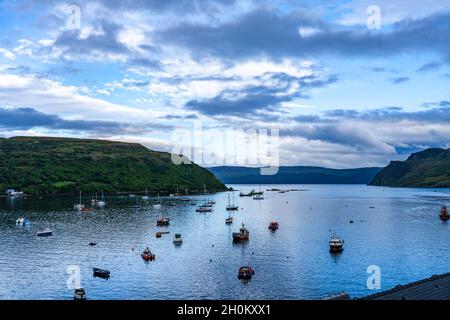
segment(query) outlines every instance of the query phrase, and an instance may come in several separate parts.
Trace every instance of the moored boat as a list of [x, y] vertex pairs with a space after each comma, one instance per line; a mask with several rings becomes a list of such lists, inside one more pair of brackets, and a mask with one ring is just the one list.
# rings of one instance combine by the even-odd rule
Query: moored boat
[[146, 261], [151, 261], [155, 260], [155, 253], [154, 255], [148, 247], [142, 252], [141, 257]]
[[250, 197], [254, 195], [255, 191], [256, 190], [252, 190], [248, 193], [240, 192], [239, 195], [241, 197]]
[[178, 233], [174, 235], [173, 243], [176, 245], [181, 245], [183, 241], [182, 238], [181, 234], [179, 233]]
[[234, 243], [235, 242], [245, 241], [249, 240], [249, 232], [248, 230], [242, 222], [242, 226], [239, 231], [240, 232], [234, 233], [232, 235]]
[[51, 236], [53, 232], [51, 229], [47, 228], [46, 228], [42, 231], [38, 231], [36, 234], [36, 236], [41, 237], [47, 236]]
[[79, 203], [74, 205], [74, 210], [79, 211], [83, 211], [85, 209], [85, 205], [83, 204], [82, 203], [82, 198], [81, 194], [82, 194], [80, 190], [79, 197]]
[[440, 219], [445, 221], [450, 219], [450, 214], [449, 216], [448, 210], [446, 205], [443, 205], [441, 208], [439, 215]]
[[273, 231], [277, 230], [279, 227], [279, 223], [277, 222], [271, 222], [268, 227], [268, 229], [272, 230]]
[[208, 207], [200, 206], [198, 207], [197, 207], [195, 211], [198, 212], [203, 213], [208, 212], [212, 212], [212, 207]]
[[344, 251], [343, 250], [344, 240], [343, 240], [335, 234], [331, 237], [331, 238], [329, 242], [330, 252], [336, 253]]
[[229, 216], [229, 217], [225, 219], [225, 223], [228, 224], [232, 224], [233, 222], [233, 217]]
[[238, 279], [243, 280], [251, 280], [253, 275], [255, 274], [253, 268], [246, 266], [240, 268], [238, 274]]
[[16, 225], [25, 226], [29, 225], [31, 222], [27, 219], [23, 217], [21, 217], [16, 220]]
[[170, 224], [170, 219], [165, 217], [157, 219], [157, 226], [166, 226]]
[[74, 291], [74, 299], [77, 300], [86, 300], [86, 292], [84, 288], [76, 288]]
[[235, 200], [234, 193], [233, 191], [232, 198], [232, 202], [230, 202], [230, 194], [228, 194], [228, 204], [226, 208], [227, 211], [235, 211], [239, 209], [239, 208], [238, 204], [235, 204]]
[[93, 275], [94, 277], [98, 277], [106, 279], [110, 277], [110, 271], [98, 268], [93, 268]]

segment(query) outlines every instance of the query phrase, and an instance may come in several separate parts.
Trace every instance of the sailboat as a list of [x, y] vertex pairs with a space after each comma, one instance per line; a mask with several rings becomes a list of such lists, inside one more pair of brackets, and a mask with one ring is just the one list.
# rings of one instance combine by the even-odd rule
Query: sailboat
[[228, 192], [228, 204], [226, 208], [227, 211], [235, 211], [239, 209], [237, 208], [239, 208], [237, 204], [235, 204], [235, 202], [234, 191], [232, 194], [232, 204], [230, 201], [230, 195]]
[[196, 212], [212, 212], [212, 210], [213, 202], [207, 200], [207, 194], [206, 187], [204, 184], [204, 191], [205, 195], [204, 204], [200, 205], [197, 209], [196, 207]]
[[181, 198], [180, 201], [190, 201], [190, 199], [188, 197], [188, 192], [186, 187], [185, 190], [185, 197]]
[[148, 190], [146, 186], [145, 192], [145, 196], [142, 197], [142, 200], [146, 201], [149, 200], [148, 194]]
[[102, 189], [102, 200], [96, 202], [97, 207], [101, 208], [105, 207], [106, 204], [104, 200], [104, 193]]
[[161, 209], [162, 205], [161, 204], [161, 200], [158, 192], [158, 202], [157, 204], [153, 204], [153, 209]]
[[85, 205], [82, 204], [82, 193], [80, 190], [79, 197], [79, 204], [75, 204], [74, 206], [74, 210], [79, 211], [83, 211], [85, 209]]
[[254, 193], [253, 199], [256, 200], [263, 200], [264, 198], [263, 193], [265, 192], [261, 191], [261, 186], [259, 186], [259, 192], [254, 192], [253, 195]]
[[136, 205], [133, 206], [133, 209], [138, 210], [140, 209], [139, 203], [139, 199], [140, 198], [136, 197]]

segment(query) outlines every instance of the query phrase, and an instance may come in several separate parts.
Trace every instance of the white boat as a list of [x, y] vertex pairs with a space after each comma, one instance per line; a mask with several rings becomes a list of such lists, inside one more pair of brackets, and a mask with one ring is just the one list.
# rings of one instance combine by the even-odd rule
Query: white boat
[[102, 189], [102, 200], [97, 200], [96, 198], [96, 205], [98, 208], [102, 208], [106, 206], [106, 204], [104, 200], [104, 193]]
[[235, 204], [235, 202], [234, 191], [232, 194], [232, 204], [230, 201], [230, 195], [228, 192], [228, 204], [226, 208], [227, 211], [235, 211], [239, 209], [239, 208], [238, 204]]
[[343, 250], [344, 240], [343, 240], [335, 234], [334, 233], [329, 242], [330, 252], [342, 252]]
[[23, 192], [19, 192], [14, 190], [15, 189], [7, 189], [6, 192], [7, 196], [11, 197], [15, 197], [22, 196], [25, 194]]
[[253, 197], [253, 200], [264, 200], [264, 196], [260, 194], [256, 195]]
[[152, 208], [155, 209], [161, 209], [162, 205], [161, 204], [161, 200], [159, 194], [158, 195], [158, 202], [157, 204], [153, 204]]
[[51, 229], [47, 228], [46, 228], [42, 231], [38, 231], [36, 235], [36, 236], [41, 237], [47, 236], [51, 236], [53, 232]]
[[21, 217], [16, 220], [16, 225], [25, 226], [29, 225], [31, 222], [27, 219], [23, 217]]
[[148, 191], [147, 187], [145, 190], [145, 196], [142, 197], [142, 200], [147, 201], [149, 200]]
[[178, 233], [174, 235], [173, 243], [176, 245], [181, 245], [183, 241], [182, 238], [181, 234]]
[[203, 213], [206, 212], [212, 212], [212, 207], [205, 207], [201, 206], [195, 209], [197, 210], [194, 211]]
[[79, 197], [79, 203], [74, 205], [74, 210], [79, 211], [83, 211], [85, 209], [85, 205], [82, 204], [82, 194], [80, 190]]

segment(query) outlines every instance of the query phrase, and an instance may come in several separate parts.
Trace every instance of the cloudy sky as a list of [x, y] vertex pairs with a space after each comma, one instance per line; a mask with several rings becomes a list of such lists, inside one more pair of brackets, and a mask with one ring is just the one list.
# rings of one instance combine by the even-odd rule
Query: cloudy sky
[[[99, 138], [138, 142], [157, 150], [172, 150], [173, 132], [180, 129], [191, 129], [200, 122], [205, 130], [223, 130], [280, 129], [280, 162], [284, 165], [315, 165], [341, 168], [386, 165], [390, 160], [406, 158], [409, 153], [429, 147], [450, 147], [450, 1], [418, 0], [405, 1], [369, 0], [340, 1], [238, 0], [96, 0], [68, 2], [59, 1], [0, 0], [0, 136], [37, 135]], [[380, 20], [373, 8], [374, 4], [380, 9]]]

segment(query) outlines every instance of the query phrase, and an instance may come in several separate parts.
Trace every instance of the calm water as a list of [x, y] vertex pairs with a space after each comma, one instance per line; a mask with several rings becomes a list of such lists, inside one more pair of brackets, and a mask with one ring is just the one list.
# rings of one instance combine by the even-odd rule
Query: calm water
[[[90, 299], [315, 299], [344, 290], [356, 297], [374, 293], [366, 288], [367, 268], [370, 264], [381, 267], [383, 291], [398, 284], [450, 271], [450, 225], [437, 219], [440, 204], [450, 200], [450, 190], [395, 189], [354, 185], [308, 185], [270, 186], [264, 185], [263, 189], [276, 188], [304, 190], [288, 193], [266, 192], [264, 201], [236, 197], [241, 209], [235, 213], [233, 225], [225, 225], [227, 193], [220, 193], [211, 197], [217, 202], [213, 213], [195, 213], [195, 207], [188, 203], [169, 206], [174, 200], [165, 197], [162, 209], [154, 210], [148, 207], [136, 212], [131, 207], [136, 200], [126, 197], [107, 198], [107, 208], [93, 213], [76, 213], [72, 209], [75, 198], [28, 199], [0, 200], [0, 299], [72, 299], [73, 290], [67, 288], [67, 266], [78, 265], [81, 271], [81, 282]], [[345, 251], [334, 257], [328, 251], [328, 240], [334, 230], [345, 239]], [[246, 245], [233, 244], [230, 235], [238, 229], [242, 221], [249, 227], [250, 240]], [[249, 264], [257, 271], [252, 281], [244, 285], [237, 278], [238, 267]], [[92, 266], [111, 270], [111, 279], [92, 278]], [[156, 261], [145, 263], [139, 254], [148, 245], [156, 255]], [[16, 227], [15, 220], [20, 216], [25, 216], [33, 222], [29, 228]], [[54, 235], [47, 238], [37, 238], [34, 233], [46, 227], [53, 228]], [[170, 217], [170, 227], [161, 228], [156, 227], [156, 219], [162, 216]], [[182, 232], [184, 241], [181, 247], [175, 247], [172, 242], [174, 232]], [[273, 234], [266, 227], [273, 220], [280, 222], [280, 229]], [[155, 239], [155, 232], [167, 230], [172, 233]], [[233, 186], [245, 191], [259, 187], [247, 186]], [[93, 248], [87, 244], [96, 240], [99, 244]], [[204, 197], [192, 196], [199, 201]]]

